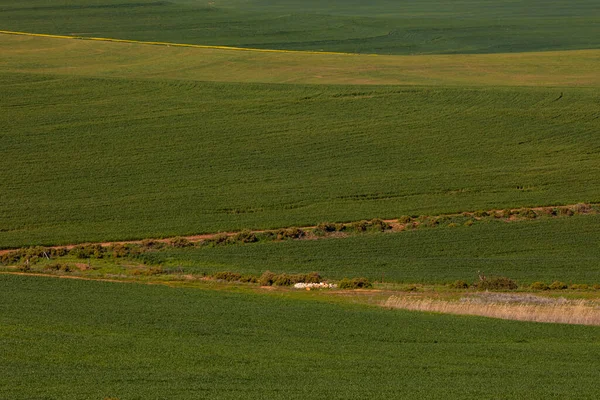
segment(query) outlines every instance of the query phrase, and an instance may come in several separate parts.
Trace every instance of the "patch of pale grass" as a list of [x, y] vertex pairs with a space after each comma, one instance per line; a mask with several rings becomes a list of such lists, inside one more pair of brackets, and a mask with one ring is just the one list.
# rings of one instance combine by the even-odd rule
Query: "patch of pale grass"
[[527, 294], [483, 293], [461, 298], [459, 301], [440, 300], [392, 296], [382, 304], [386, 307], [420, 311], [467, 315], [473, 315], [504, 319], [539, 322], [590, 325], [600, 326], [600, 305], [596, 302], [581, 300], [568, 300], [563, 298], [555, 299]]

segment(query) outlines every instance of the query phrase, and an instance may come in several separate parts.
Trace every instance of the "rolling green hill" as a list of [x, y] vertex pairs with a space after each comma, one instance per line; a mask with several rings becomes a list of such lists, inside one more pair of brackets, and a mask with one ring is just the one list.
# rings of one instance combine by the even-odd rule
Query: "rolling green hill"
[[264, 228], [415, 214], [434, 214], [457, 211], [598, 201], [598, 95], [595, 89], [557, 88], [482, 88], [317, 86], [195, 82], [176, 80], [112, 79], [12, 73], [0, 73], [0, 125], [7, 127], [0, 135], [2, 144], [0, 246], [151, 237], [248, 228]]
[[146, 253], [138, 260], [172, 269], [183, 267], [187, 273], [212, 275], [217, 272], [226, 271], [258, 275], [267, 270], [277, 273], [305, 273], [316, 270], [325, 278], [334, 280], [363, 276], [373, 281], [413, 283], [450, 283], [460, 279], [470, 283], [476, 281], [478, 270], [489, 276], [506, 276], [526, 285], [537, 281], [600, 284], [600, 229], [600, 215], [589, 215], [566, 218], [507, 223], [499, 221], [480, 223], [471, 226], [443, 227], [401, 232], [364, 234], [346, 238], [274, 242], [240, 245], [174, 249]]
[[600, 45], [600, 11], [595, 0], [549, 1], [470, 0], [458, 2], [438, 0], [417, 1], [399, 0], [352, 1], [348, 0], [326, 1], [241, 1], [237, 0], [213, 1], [174, 0], [170, 1], [140, 0], [70, 0], [52, 3], [42, 0], [20, 2], [0, 0], [0, 29], [6, 30], [142, 40], [282, 49], [313, 50], [390, 54], [491, 53], [575, 49], [597, 49]]
[[3, 376], [2, 395], [10, 399], [49, 398], [73, 399], [90, 398], [128, 398], [227, 399], [240, 398], [329, 399], [410, 397], [479, 399], [483, 397], [512, 399], [557, 397], [594, 398], [600, 394], [597, 382], [599, 335], [597, 327], [540, 324], [411, 312], [348, 304], [331, 304], [312, 300], [308, 293], [298, 298], [132, 284], [122, 284], [0, 275], [0, 370]]

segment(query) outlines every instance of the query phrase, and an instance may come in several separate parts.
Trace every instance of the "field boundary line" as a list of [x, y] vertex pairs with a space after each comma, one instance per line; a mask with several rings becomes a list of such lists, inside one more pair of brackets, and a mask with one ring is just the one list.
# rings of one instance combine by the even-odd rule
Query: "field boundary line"
[[[529, 207], [473, 211], [432, 215], [423, 215], [416, 217], [404, 216], [409, 219], [404, 222], [403, 217], [392, 219], [378, 219], [332, 223], [328, 224], [350, 227], [356, 223], [378, 221], [388, 226], [384, 230], [399, 232], [408, 229], [412, 229], [422, 226], [428, 227], [428, 221], [435, 221], [440, 218], [461, 216], [470, 218], [471, 221], [477, 221], [486, 218], [503, 218], [507, 223], [534, 219], [543, 214], [551, 215], [555, 219], [576, 214], [585, 215], [595, 215], [600, 214], [600, 203], [578, 203], [568, 205], [546, 206]], [[184, 239], [192, 243], [197, 243], [214, 239], [220, 236], [232, 237], [243, 231], [234, 231], [189, 235], [170, 237], [150, 238], [134, 240], [120, 240], [100, 242], [82, 242], [63, 245], [37, 246], [52, 249], [63, 248], [69, 250], [81, 245], [97, 244], [103, 247], [108, 247], [116, 245], [142, 244], [145, 239], [163, 243], [168, 243], [175, 239]], [[248, 229], [247, 231], [254, 234], [269, 233], [276, 234], [280, 231], [290, 229], [299, 229], [304, 234], [318, 229], [320, 225], [312, 225], [298, 227], [292, 226], [269, 229]], [[22, 249], [35, 246], [24, 246], [26, 247], [0, 249], [0, 256]], [[335, 234], [341, 234], [341, 238], [349, 235], [336, 231], [322, 237], [336, 237]], [[500, 215], [508, 211], [510, 215], [506, 216]], [[296, 240], [303, 240], [310, 239], [305, 237]], [[528, 214], [533, 211], [533, 215]]]
[[271, 53], [313, 54], [324, 55], [361, 56], [377, 56], [377, 54], [350, 53], [323, 51], [312, 51], [273, 49], [267, 49], [251, 48], [217, 45], [205, 45], [165, 42], [143, 41], [123, 39], [64, 35], [46, 34], [42, 34], [26, 32], [0, 30], [0, 34], [21, 36], [40, 37], [44, 38], [61, 39], [82, 40], [106, 42], [151, 45], [169, 47], [173, 47], [192, 48], [252, 52]]

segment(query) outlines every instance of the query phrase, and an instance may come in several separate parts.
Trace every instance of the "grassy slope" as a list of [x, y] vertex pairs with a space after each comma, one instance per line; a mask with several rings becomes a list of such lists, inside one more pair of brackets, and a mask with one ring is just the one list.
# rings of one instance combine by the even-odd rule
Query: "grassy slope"
[[442, 0], [408, 1], [379, 0], [364, 2], [341, 0], [324, 2], [310, 1], [201, 1], [177, 0], [168, 2], [144, 0], [69, 0], [50, 5], [45, 0], [31, 0], [25, 3], [8, 0], [0, 0], [0, 29], [45, 33], [74, 34], [132, 39], [274, 48], [392, 54], [445, 53], [485, 53], [598, 48], [600, 44], [598, 24], [600, 13], [595, 0], [549, 1], [472, 0], [450, 3]]
[[234, 229], [304, 225], [321, 222], [418, 214], [598, 200], [599, 188], [597, 91], [579, 89], [420, 88], [227, 84], [160, 80], [104, 79], [1, 73], [0, 125], [10, 127], [1, 133], [2, 153], [0, 180], [0, 246], [159, 236]]
[[269, 242], [252, 245], [237, 245], [174, 250], [146, 254], [143, 259], [148, 262], [172, 267], [183, 266], [186, 272], [213, 274], [219, 271], [232, 271], [259, 275], [266, 270], [281, 273], [302, 273], [317, 271], [324, 277], [332, 279], [362, 276], [379, 281], [416, 283], [446, 283], [461, 279], [470, 282], [476, 279], [478, 270], [490, 275], [507, 276], [527, 284], [537, 281], [551, 282], [558, 280], [570, 283], [600, 283], [600, 247], [599, 216], [580, 216], [569, 218], [512, 223], [496, 222], [469, 227], [441, 228], [396, 233], [368, 234], [347, 238], [310, 241]]
[[600, 60], [600, 50], [482, 55], [390, 56], [313, 54], [299, 53], [266, 53], [158, 46], [5, 35], [0, 35], [0, 67], [3, 71], [106, 77], [234, 82], [334, 84], [437, 85], [472, 86], [567, 86], [600, 87], [600, 79], [596, 68]]
[[133, 398], [367, 398], [413, 397], [426, 398], [522, 398], [525, 392], [529, 398], [597, 398], [600, 394], [597, 383], [599, 330], [593, 327], [524, 323], [481, 318], [436, 315], [255, 295], [128, 284], [118, 284], [9, 276], [0, 276], [0, 335], [2, 395], [12, 399], [39, 397], [71, 399], [117, 397], [122, 399]]

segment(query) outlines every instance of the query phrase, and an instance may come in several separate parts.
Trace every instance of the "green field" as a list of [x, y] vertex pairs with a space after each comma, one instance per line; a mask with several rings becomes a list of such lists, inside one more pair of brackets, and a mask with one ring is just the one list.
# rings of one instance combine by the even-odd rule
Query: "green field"
[[146, 0], [69, 0], [56, 3], [40, 0], [21, 2], [0, 0], [0, 29], [19, 31], [143, 40], [265, 48], [393, 54], [493, 53], [600, 48], [600, 11], [595, 0], [531, 0], [521, 1], [499, 0], [469, 0], [458, 2], [438, 0], [415, 1], [403, 0], [374, 0], [369, 2], [352, 0], [318, 1], [304, 1], [228, 0], [221, 1], [177, 0], [166, 1]]
[[166, 398], [328, 398], [480, 398], [531, 399], [564, 398], [593, 399], [600, 395], [597, 378], [600, 337], [596, 327], [525, 323], [470, 317], [448, 316], [315, 301], [306, 293], [299, 293], [296, 298], [133, 284], [119, 284], [1, 275], [0, 280], [0, 370], [2, 377], [1, 397], [13, 399], [48, 398], [74, 399], [89, 398], [149, 399]]
[[512, 223], [492, 222], [452, 228], [444, 227], [394, 233], [363, 234], [347, 238], [259, 243], [255, 244], [176, 249], [146, 253], [139, 259], [151, 265], [159, 264], [169, 268], [182, 267], [186, 273], [205, 273], [210, 275], [220, 271], [231, 271], [258, 275], [267, 270], [278, 273], [296, 273], [319, 272], [323, 277], [335, 280], [345, 277], [365, 276], [373, 281], [416, 283], [449, 283], [460, 279], [469, 282], [476, 281], [479, 270], [487, 275], [507, 276], [523, 284], [530, 284], [534, 281], [600, 284], [600, 247], [596, 245], [600, 240], [600, 215]]
[[[0, 63], [0, 114], [2, 153], [0, 179], [0, 247], [169, 236], [250, 228], [266, 228], [378, 217], [394, 218], [404, 214], [433, 214], [470, 210], [599, 201], [598, 164], [598, 77], [591, 72], [598, 53], [575, 52], [569, 61], [580, 78], [541, 68], [539, 73], [555, 87], [498, 87], [493, 83], [503, 78], [500, 73], [486, 85], [484, 74], [474, 87], [457, 86], [468, 77], [465, 57], [471, 57], [500, 72], [502, 56], [455, 56], [454, 61], [439, 61], [452, 70], [447, 85], [405, 86], [279, 84], [205, 81], [218, 79], [219, 57], [238, 54], [243, 65], [280, 58], [279, 70], [303, 57], [307, 66], [315, 55], [233, 52], [54, 39], [1, 36], [7, 56]], [[139, 72], [152, 63], [148, 51], [178, 51], [191, 56], [188, 73], [180, 60], [181, 74], [172, 78], [164, 72], [165, 55], [159, 57], [156, 71]], [[520, 69], [528, 69], [539, 55], [521, 58], [507, 74], [517, 83]], [[70, 62], [76, 54], [82, 60], [93, 59], [94, 48], [102, 55], [93, 68]], [[201, 54], [207, 54], [214, 66], [201, 72], [193, 70]], [[348, 62], [337, 76], [343, 81], [351, 71], [352, 56], [337, 56]], [[405, 69], [409, 57], [382, 60]], [[437, 64], [419, 74], [422, 84], [441, 64]], [[376, 77], [379, 57], [368, 57], [376, 66], [371, 75]], [[121, 71], [110, 78], [110, 66]]]
[[600, 87], [600, 80], [596, 67], [600, 60], [600, 50], [558, 51], [494, 54], [395, 56], [384, 56], [336, 54], [319, 54], [300, 52], [264, 52], [149, 45], [13, 35], [0, 34], [0, 46], [3, 56], [0, 60], [0, 66], [4, 72], [11, 72], [74, 76], [181, 81], [235, 82], [368, 85], [487, 86]]
[[[165, 243], [160, 251], [148, 244], [118, 245], [92, 256], [47, 249], [22, 249], [20, 259], [4, 251], [0, 283], [0, 399], [251, 399], [256, 398], [313, 399], [416, 398], [504, 399], [599, 398], [599, 327], [521, 322], [386, 309], [380, 304], [391, 295], [427, 302], [477, 296], [475, 289], [441, 286], [461, 279], [471, 284], [481, 274], [515, 279], [524, 302], [550, 304], [525, 292], [534, 281], [567, 283], [536, 295], [574, 299], [567, 307], [557, 299], [553, 311], [588, 316], [575, 322], [595, 323], [600, 280], [600, 11], [597, 0], [372, 0], [169, 0], [0, 0], [0, 250], [35, 245], [54, 245], [161, 238], [252, 229], [257, 230], [408, 216], [422, 224], [411, 229], [394, 223], [394, 231], [357, 233], [349, 225], [343, 233], [311, 231], [306, 240], [276, 240], [266, 232], [258, 232], [259, 243], [216, 244], [215, 237], [181, 249]], [[258, 275], [266, 270], [287, 274], [317, 271], [326, 280], [361, 277], [378, 282], [373, 290], [303, 290], [216, 281], [215, 272], [227, 271]], [[481, 210], [519, 209], [489, 216]], [[553, 211], [526, 208], [569, 205]], [[54, 277], [16, 275], [16, 270]]]

